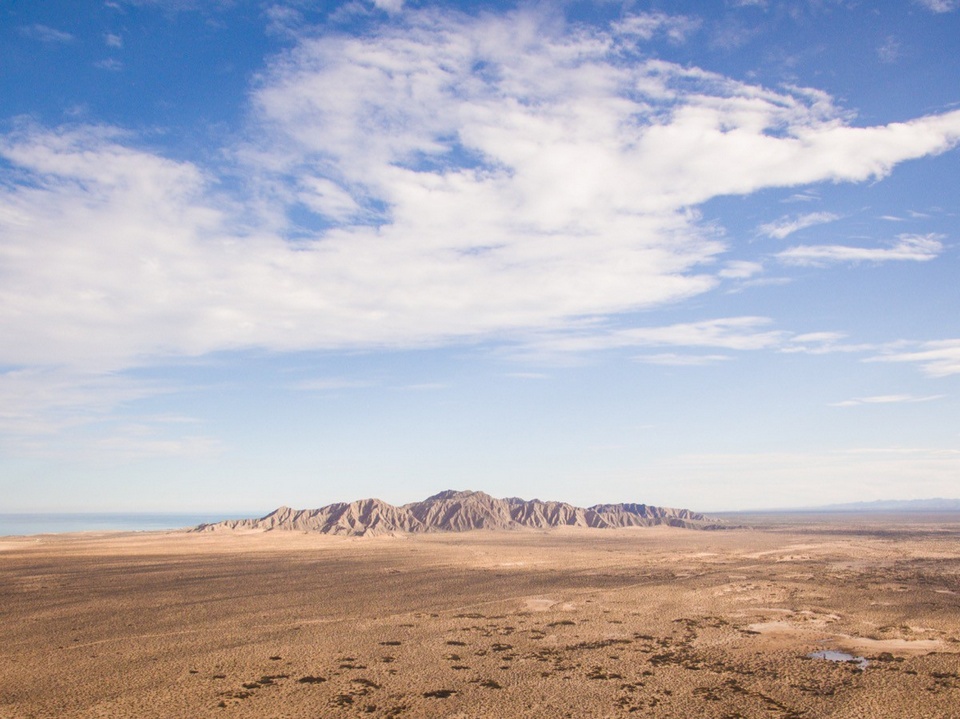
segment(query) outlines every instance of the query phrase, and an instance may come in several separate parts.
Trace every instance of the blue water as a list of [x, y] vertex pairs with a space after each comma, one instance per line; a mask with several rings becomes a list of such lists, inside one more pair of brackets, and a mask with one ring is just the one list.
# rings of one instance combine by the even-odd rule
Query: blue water
[[197, 526], [202, 523], [212, 523], [232, 518], [262, 516], [255, 512], [247, 514], [207, 512], [202, 513], [0, 513], [0, 536], [91, 531], [155, 531]]
[[824, 650], [822, 651], [817, 651], [807, 655], [808, 657], [813, 658], [839, 662], [855, 662], [862, 671], [870, 662], [861, 656], [857, 657], [847, 653], [831, 650]]

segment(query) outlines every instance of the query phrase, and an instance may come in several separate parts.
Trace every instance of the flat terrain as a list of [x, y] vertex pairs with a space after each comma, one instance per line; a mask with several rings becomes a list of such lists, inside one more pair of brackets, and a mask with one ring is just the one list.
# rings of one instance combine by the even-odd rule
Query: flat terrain
[[[146, 533], [63, 535], [0, 539], [0, 718], [51, 717], [561, 717], [850, 718], [960, 717], [960, 518], [954, 516], [753, 518], [758, 528], [708, 532], [668, 528], [491, 532], [352, 539], [293, 533]], [[866, 664], [808, 657], [824, 649], [866, 658]]]

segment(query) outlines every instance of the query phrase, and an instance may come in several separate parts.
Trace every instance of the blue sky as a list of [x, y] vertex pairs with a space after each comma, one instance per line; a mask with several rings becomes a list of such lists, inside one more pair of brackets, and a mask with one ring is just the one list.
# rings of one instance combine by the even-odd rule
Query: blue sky
[[140, 0], [14, 2], [0, 6], [0, 490], [2, 511], [164, 510], [265, 511], [282, 504], [305, 508], [372, 495], [399, 504], [451, 487], [586, 503], [633, 501], [706, 510], [801, 506], [844, 501], [960, 495], [960, 219], [960, 4], [956, 0], [483, 3]]

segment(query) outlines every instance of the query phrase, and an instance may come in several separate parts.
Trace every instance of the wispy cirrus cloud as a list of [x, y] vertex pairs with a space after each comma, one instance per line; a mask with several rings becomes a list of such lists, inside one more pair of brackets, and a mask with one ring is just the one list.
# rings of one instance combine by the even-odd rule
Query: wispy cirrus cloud
[[75, 38], [72, 34], [41, 24], [36, 24], [28, 26], [24, 26], [18, 29], [21, 35], [48, 45], [65, 44], [73, 42]]
[[375, 383], [369, 380], [363, 380], [339, 377], [325, 377], [323, 378], [315, 378], [303, 380], [294, 384], [292, 388], [300, 391], [321, 392], [325, 392], [349, 389], [367, 388], [375, 385]]
[[275, 3], [264, 8], [263, 13], [267, 21], [266, 31], [269, 35], [289, 38], [293, 39], [297, 38], [304, 23], [302, 11], [290, 6]]
[[100, 69], [106, 70], [114, 72], [120, 72], [123, 68], [123, 63], [115, 58], [108, 58], [94, 63], [94, 66]]
[[877, 55], [880, 61], [887, 64], [891, 64], [896, 62], [900, 59], [902, 52], [900, 42], [891, 36], [886, 38], [882, 44], [877, 49]]
[[692, 367], [705, 366], [727, 361], [731, 359], [730, 355], [712, 354], [705, 355], [701, 354], [660, 353], [656, 354], [646, 354], [633, 356], [633, 359], [641, 363], [669, 366]]
[[169, 389], [154, 383], [135, 380], [119, 375], [80, 372], [63, 368], [23, 368], [0, 372], [0, 432], [7, 435], [23, 436], [32, 435], [49, 435], [99, 419], [119, 405], [164, 393]]
[[[528, 347], [535, 347], [541, 354], [568, 353], [585, 353], [633, 347], [666, 347], [717, 348], [742, 351], [776, 348], [790, 336], [788, 332], [768, 328], [773, 323], [768, 317], [740, 316], [653, 327], [640, 327], [607, 330], [599, 329], [541, 337], [528, 343]], [[673, 354], [638, 355], [640, 362], [651, 357], [666, 360], [681, 357]], [[713, 357], [711, 362], [720, 358]]]
[[915, 3], [935, 13], [940, 14], [954, 11], [960, 8], [960, 0], [914, 0]]
[[763, 264], [755, 261], [728, 261], [722, 269], [717, 273], [720, 278], [727, 279], [748, 279], [755, 276], [763, 271]]
[[721, 349], [733, 352], [770, 351], [787, 354], [807, 354], [811, 355], [875, 353], [879, 351], [893, 352], [895, 347], [902, 347], [902, 342], [894, 342], [887, 345], [851, 341], [846, 333], [834, 331], [799, 333], [773, 328], [773, 319], [756, 316], [739, 316], [653, 327], [617, 329], [589, 328], [531, 339], [524, 345], [533, 357], [546, 357], [567, 354], [585, 354], [634, 347], [682, 347], [693, 351], [680, 353], [669, 352], [634, 355], [634, 359], [646, 363], [697, 366], [735, 359], [735, 354], [704, 354], [696, 350]]
[[936, 395], [918, 396], [910, 394], [892, 394], [890, 395], [880, 395], [854, 398], [834, 403], [830, 406], [843, 407], [852, 407], [865, 405], [886, 404], [904, 404], [923, 403], [940, 399], [946, 395]]
[[699, 18], [680, 15], [670, 15], [660, 12], [630, 14], [612, 25], [613, 32], [619, 35], [635, 38], [646, 41], [651, 39], [656, 35], [662, 34], [671, 41], [677, 43], [683, 43], [700, 28], [702, 22]]
[[373, 4], [379, 9], [383, 10], [389, 13], [397, 13], [403, 10], [404, 0], [373, 0]]
[[766, 329], [771, 323], [770, 318], [745, 316], [718, 319], [650, 328], [636, 328], [621, 331], [616, 335], [634, 344], [715, 347], [736, 350], [749, 350], [773, 348], [786, 336], [783, 331]]
[[780, 347], [779, 351], [786, 353], [798, 353], [816, 355], [875, 351], [879, 348], [874, 344], [849, 342], [846, 333], [827, 331], [804, 333], [790, 336], [789, 341]]
[[814, 266], [846, 262], [929, 261], [939, 256], [943, 250], [942, 235], [934, 234], [919, 235], [901, 234], [895, 244], [886, 248], [859, 247], [843, 245], [802, 245], [789, 248], [776, 254], [776, 258], [787, 264]]
[[814, 212], [792, 217], [783, 217], [773, 222], [761, 225], [758, 229], [759, 233], [775, 239], [784, 239], [795, 232], [809, 227], [832, 222], [839, 219], [839, 215], [828, 212]]
[[821, 199], [820, 194], [815, 190], [808, 189], [801, 192], [793, 193], [782, 201], [785, 203], [802, 203], [818, 201]]
[[919, 343], [912, 349], [905, 351], [894, 351], [869, 358], [867, 361], [882, 362], [902, 362], [918, 364], [924, 373], [932, 377], [944, 377], [960, 373], [960, 339], [948, 339]]

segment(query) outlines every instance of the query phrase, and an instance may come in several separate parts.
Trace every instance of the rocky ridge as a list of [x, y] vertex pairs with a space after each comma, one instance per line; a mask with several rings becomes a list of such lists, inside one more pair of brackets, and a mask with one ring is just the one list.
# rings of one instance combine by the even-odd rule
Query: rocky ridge
[[527, 528], [542, 529], [561, 527], [607, 528], [664, 525], [687, 528], [708, 529], [726, 528], [722, 523], [686, 509], [678, 509], [631, 503], [621, 504], [600, 504], [584, 508], [562, 502], [493, 497], [483, 492], [447, 490], [423, 500], [398, 507], [376, 499], [365, 499], [347, 503], [336, 503], [317, 509], [296, 509], [281, 507], [261, 518], [232, 520], [198, 526], [194, 531], [203, 532], [223, 530], [290, 530], [349, 536], [372, 536], [397, 533], [454, 532], [482, 529], [494, 530]]

